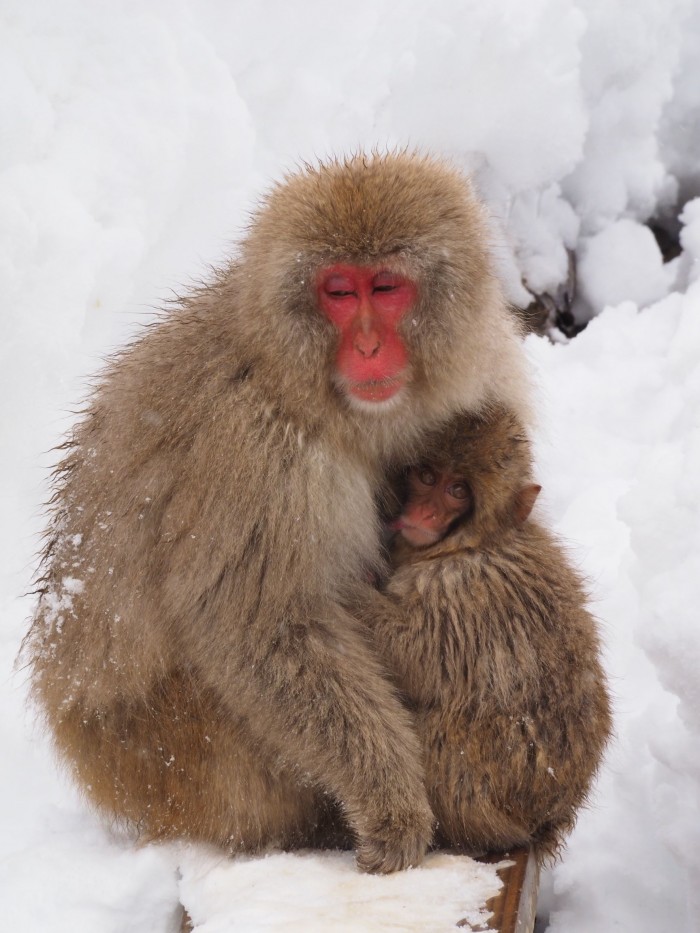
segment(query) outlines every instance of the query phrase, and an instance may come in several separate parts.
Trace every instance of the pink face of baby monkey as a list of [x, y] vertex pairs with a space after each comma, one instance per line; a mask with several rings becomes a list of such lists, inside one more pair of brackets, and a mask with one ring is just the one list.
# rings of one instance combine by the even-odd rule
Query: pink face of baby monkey
[[425, 547], [435, 543], [445, 536], [455, 521], [469, 511], [473, 503], [472, 491], [464, 478], [451, 473], [446, 473], [429, 466], [425, 466], [411, 469], [408, 476], [409, 493], [405, 506], [395, 526], [406, 541], [415, 547]]
[[[475, 504], [474, 494], [468, 481], [461, 475], [443, 471], [428, 465], [410, 469], [408, 476], [408, 497], [401, 514], [393, 526], [411, 546], [419, 548], [429, 546], [443, 539], [454, 526], [455, 522], [473, 512]], [[514, 526], [522, 524], [529, 516], [542, 487], [536, 484], [527, 484], [516, 493], [510, 505], [508, 516]]]

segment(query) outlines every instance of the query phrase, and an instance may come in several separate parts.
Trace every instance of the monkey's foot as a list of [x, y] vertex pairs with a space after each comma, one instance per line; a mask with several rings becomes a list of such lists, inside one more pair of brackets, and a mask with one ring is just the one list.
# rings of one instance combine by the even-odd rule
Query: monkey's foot
[[416, 822], [415, 817], [411, 822], [386, 821], [372, 832], [364, 834], [360, 839], [356, 857], [358, 870], [369, 873], [389, 873], [419, 865], [423, 859], [432, 839], [434, 819], [430, 811], [426, 810]]

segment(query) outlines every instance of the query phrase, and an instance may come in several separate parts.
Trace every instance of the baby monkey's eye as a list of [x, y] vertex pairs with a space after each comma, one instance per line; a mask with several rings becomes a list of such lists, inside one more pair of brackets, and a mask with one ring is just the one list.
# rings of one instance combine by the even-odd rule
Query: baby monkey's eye
[[434, 486], [436, 482], [436, 476], [433, 471], [426, 467], [417, 468], [416, 474], [417, 478], [423, 485], [430, 486]]
[[462, 482], [452, 483], [447, 489], [446, 492], [454, 498], [460, 500], [467, 500], [470, 496], [470, 491], [468, 485]]

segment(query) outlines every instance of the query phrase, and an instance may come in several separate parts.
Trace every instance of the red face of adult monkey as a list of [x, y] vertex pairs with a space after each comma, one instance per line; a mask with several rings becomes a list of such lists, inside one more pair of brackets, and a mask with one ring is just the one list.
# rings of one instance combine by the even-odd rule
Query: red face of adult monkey
[[336, 265], [319, 271], [318, 282], [319, 305], [322, 312], [339, 330], [341, 337], [336, 359], [336, 382], [352, 399], [374, 403], [388, 400], [401, 391], [409, 375], [407, 350], [399, 330], [405, 316], [412, 311], [416, 302], [416, 284], [408, 277], [383, 269], [370, 269], [348, 265]]
[[57, 471], [52, 526], [41, 575], [42, 595], [26, 647], [36, 694], [62, 754], [93, 803], [113, 817], [135, 824], [146, 837], [186, 836], [249, 852], [272, 842], [288, 846], [323, 842], [349, 832], [363, 870], [390, 871], [420, 861], [433, 827], [414, 729], [352, 610], [366, 596], [366, 572], [380, 562], [376, 491], [385, 467], [416, 449], [425, 431], [458, 409], [475, 409], [496, 400], [512, 410], [525, 406], [519, 338], [490, 271], [482, 215], [462, 177], [433, 160], [392, 154], [309, 168], [275, 187], [263, 203], [233, 263], [109, 365]]

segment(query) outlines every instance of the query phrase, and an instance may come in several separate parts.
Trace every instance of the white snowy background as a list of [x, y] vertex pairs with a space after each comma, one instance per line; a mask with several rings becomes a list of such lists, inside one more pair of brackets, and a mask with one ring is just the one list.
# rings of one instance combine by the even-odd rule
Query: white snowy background
[[[25, 708], [26, 676], [12, 668], [31, 607], [29, 590], [52, 454], [103, 355], [130, 335], [170, 293], [201, 277], [231, 249], [260, 190], [298, 161], [367, 147], [409, 144], [444, 155], [473, 172], [502, 234], [497, 256], [512, 300], [527, 303], [526, 289], [553, 292], [566, 278], [566, 248], [576, 250], [580, 278], [576, 314], [591, 325], [572, 342], [527, 338], [539, 396], [538, 460], [546, 514], [591, 582], [594, 612], [600, 618], [616, 714], [616, 737], [588, 810], [583, 813], [563, 859], [544, 879], [540, 912], [551, 933], [692, 933], [700, 928], [700, 198], [700, 100], [700, 4], [695, 0], [245, 0], [145, 0], [104, 4], [66, 0], [0, 0], [0, 311], [1, 317], [0, 604], [0, 897], [3, 929], [16, 933], [156, 933], [172, 928], [179, 896], [189, 905], [200, 930], [449, 930], [473, 884], [477, 906], [486, 894], [469, 862], [441, 863], [392, 879], [357, 879], [350, 856], [281, 856], [227, 863], [205, 850], [149, 847], [139, 850], [101, 825], [56, 768], [43, 733]], [[666, 265], [646, 222], [653, 217], [677, 231], [679, 215], [682, 255]], [[419, 908], [450, 898], [455, 913], [432, 912], [432, 926]]]

